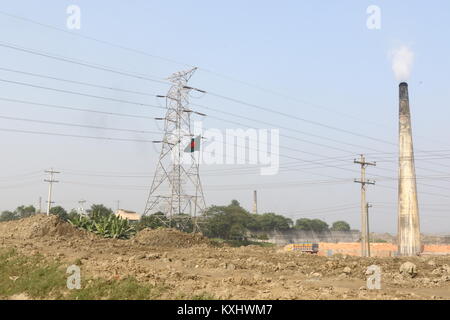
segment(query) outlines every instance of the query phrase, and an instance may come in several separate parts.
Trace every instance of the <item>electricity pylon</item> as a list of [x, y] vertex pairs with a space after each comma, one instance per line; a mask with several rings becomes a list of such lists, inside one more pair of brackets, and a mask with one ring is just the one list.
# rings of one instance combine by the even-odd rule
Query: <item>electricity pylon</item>
[[189, 109], [189, 93], [194, 90], [204, 93], [202, 90], [186, 86], [197, 68], [175, 73], [167, 79], [173, 83], [166, 96], [157, 96], [166, 99], [166, 105], [167, 111], [165, 117], [155, 119], [164, 121], [164, 135], [162, 140], [153, 142], [161, 144], [161, 150], [152, 184], [144, 211], [144, 215], [162, 211], [167, 219], [161, 220], [171, 225], [174, 220], [181, 229], [186, 229], [190, 220], [193, 224], [193, 231], [198, 233], [199, 229], [198, 217], [202, 215], [206, 206], [199, 173], [199, 144], [202, 137], [195, 137], [191, 123], [191, 115], [196, 114], [202, 116], [206, 115]]

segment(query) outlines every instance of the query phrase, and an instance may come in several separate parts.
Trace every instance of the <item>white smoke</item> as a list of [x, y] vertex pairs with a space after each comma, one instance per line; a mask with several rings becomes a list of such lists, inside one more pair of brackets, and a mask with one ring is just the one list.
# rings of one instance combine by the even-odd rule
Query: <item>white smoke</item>
[[398, 81], [404, 81], [408, 80], [409, 76], [410, 76], [414, 59], [414, 53], [406, 46], [402, 46], [396, 49], [395, 49], [390, 52], [390, 57], [392, 61], [392, 68], [394, 72], [395, 76]]

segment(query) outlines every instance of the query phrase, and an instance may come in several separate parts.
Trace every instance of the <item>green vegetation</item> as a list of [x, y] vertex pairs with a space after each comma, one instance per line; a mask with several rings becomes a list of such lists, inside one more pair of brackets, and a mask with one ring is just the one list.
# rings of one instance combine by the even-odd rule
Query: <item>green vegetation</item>
[[13, 211], [3, 211], [0, 215], [0, 222], [7, 221], [16, 220], [28, 217], [36, 213], [36, 211], [35, 207], [30, 205], [31, 206], [21, 206], [17, 208]]
[[[319, 219], [302, 218], [294, 221], [284, 216], [272, 212], [260, 214], [253, 214], [243, 208], [237, 200], [232, 200], [228, 206], [211, 206], [205, 211], [205, 216], [201, 218], [202, 231], [204, 235], [210, 238], [219, 238], [225, 240], [231, 245], [269, 245], [263, 241], [268, 240], [267, 233], [275, 231], [282, 232], [292, 230], [300, 230], [317, 232], [336, 231], [350, 231], [350, 225], [344, 221], [335, 221], [330, 228], [326, 222]], [[194, 220], [186, 214], [175, 215], [169, 220], [165, 214], [160, 212], [144, 216], [138, 223], [132, 223], [115, 215], [112, 210], [101, 204], [93, 204], [85, 216], [80, 216], [74, 209], [69, 213], [63, 208], [59, 206], [53, 207], [50, 212], [77, 227], [110, 238], [127, 239], [142, 229], [173, 228], [186, 232], [192, 232], [194, 228]], [[4, 211], [0, 216], [0, 221], [8, 221], [27, 217], [37, 212], [33, 206], [20, 206], [14, 212]], [[252, 242], [248, 239], [261, 240]]]
[[79, 290], [71, 290], [68, 296], [69, 299], [85, 300], [93, 300], [102, 298], [106, 298], [112, 300], [138, 300], [155, 299], [161, 296], [161, 295], [166, 289], [162, 286], [157, 287], [152, 285], [139, 283], [135, 278], [130, 277], [120, 280], [105, 280], [101, 279], [89, 280], [86, 286]]
[[[350, 225], [344, 221], [336, 221], [330, 229], [327, 223], [319, 219], [310, 219], [304, 218], [296, 220], [295, 224], [291, 219], [274, 213], [252, 214], [242, 207], [237, 200], [233, 200], [228, 206], [212, 206], [207, 209], [205, 213], [205, 217], [202, 221], [202, 231], [205, 236], [215, 239], [219, 238], [224, 240], [231, 245], [247, 245], [251, 244], [264, 245], [268, 245], [263, 242], [249, 242], [248, 238], [260, 240], [268, 240], [267, 232], [277, 231], [281, 232], [295, 229], [318, 232], [333, 231], [350, 231]], [[137, 226], [138, 231], [144, 228], [158, 228], [171, 227], [180, 229], [181, 223], [177, 223], [177, 218], [174, 218], [171, 224], [163, 213], [159, 212], [152, 215], [143, 217]], [[188, 232], [192, 231], [192, 220], [186, 229], [182, 230]], [[185, 222], [187, 217], [182, 217]]]
[[291, 219], [273, 213], [257, 214], [252, 214], [240, 206], [239, 201], [233, 200], [229, 206], [213, 206], [208, 209], [207, 208], [203, 234], [211, 238], [221, 238], [227, 240], [237, 240], [241, 241], [246, 240], [246, 236], [250, 230], [250, 232], [257, 232], [280, 231], [289, 230], [293, 223]]
[[381, 239], [371, 239], [370, 242], [375, 243], [388, 243], [388, 241]]
[[351, 230], [350, 226], [347, 222], [343, 221], [337, 221], [333, 223], [331, 229], [329, 230], [334, 231], [349, 231]]
[[52, 207], [50, 210], [50, 214], [56, 215], [60, 217], [62, 220], [67, 221], [68, 221], [77, 217], [78, 215], [78, 213], [74, 210], [72, 210], [69, 214], [63, 207], [59, 206], [55, 206], [57, 207]]
[[325, 222], [319, 219], [311, 219], [303, 218], [297, 220], [295, 225], [295, 229], [308, 231], [321, 232], [328, 231], [329, 229], [328, 224]]
[[276, 245], [275, 244], [268, 242], [264, 242], [248, 240], [249, 239], [237, 240], [227, 240], [219, 238], [214, 238], [210, 239], [210, 241], [213, 246], [221, 247], [225, 244], [226, 244], [232, 247], [237, 247], [253, 245], [263, 247], [273, 247]]
[[60, 289], [66, 285], [65, 273], [58, 269], [58, 265], [54, 263], [44, 263], [41, 256], [29, 257], [18, 255], [15, 250], [0, 251], [0, 295], [7, 296], [24, 293], [33, 298], [41, 298], [51, 296], [55, 298], [62, 298], [62, 294]]
[[137, 223], [136, 228], [138, 231], [147, 228], [155, 229], [160, 228], [174, 228], [188, 233], [193, 231], [193, 227], [194, 225], [193, 221], [189, 215], [184, 214], [173, 216], [170, 221], [163, 212], [158, 212], [154, 214], [141, 217], [141, 220]]
[[131, 299], [135, 300], [140, 299], [157, 299], [168, 289], [163, 286], [154, 286], [147, 284], [139, 283], [136, 279], [131, 277], [120, 280], [88, 279], [82, 279], [82, 288], [79, 290], [69, 290], [66, 285], [67, 277], [65, 267], [57, 263], [50, 263], [45, 261], [42, 256], [37, 256], [29, 257], [20, 255], [15, 250], [0, 251], [0, 298], [6, 298], [16, 294], [25, 294], [31, 298], [38, 299], [50, 298], [51, 299], [77, 299], [81, 300], [104, 299]]
[[215, 299], [214, 295], [211, 294], [206, 292], [203, 292], [203, 293], [190, 297], [191, 300], [213, 300]]
[[102, 205], [93, 205], [89, 211], [87, 216], [76, 215], [76, 216], [70, 218], [69, 222], [76, 227], [98, 234], [106, 238], [126, 239], [132, 236], [137, 231], [130, 225], [129, 221], [113, 214], [111, 210], [106, 208]]
[[107, 217], [113, 214], [113, 213], [112, 209], [106, 207], [102, 204], [93, 204], [90, 209], [87, 210], [88, 215], [94, 217]]
[[9, 221], [18, 219], [15, 212], [7, 211], [3, 211], [0, 216], [0, 222]]

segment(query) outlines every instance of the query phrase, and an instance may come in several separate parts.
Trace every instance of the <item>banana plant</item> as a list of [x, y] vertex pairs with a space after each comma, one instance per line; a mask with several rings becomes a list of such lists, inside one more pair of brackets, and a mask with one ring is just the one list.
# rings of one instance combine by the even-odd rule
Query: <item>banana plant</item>
[[70, 220], [70, 223], [76, 227], [81, 228], [86, 230], [100, 235], [107, 238], [111, 238], [122, 239], [131, 237], [135, 233], [135, 229], [130, 225], [129, 221], [118, 216], [112, 214], [108, 216], [93, 216], [87, 217], [83, 216], [79, 216]]

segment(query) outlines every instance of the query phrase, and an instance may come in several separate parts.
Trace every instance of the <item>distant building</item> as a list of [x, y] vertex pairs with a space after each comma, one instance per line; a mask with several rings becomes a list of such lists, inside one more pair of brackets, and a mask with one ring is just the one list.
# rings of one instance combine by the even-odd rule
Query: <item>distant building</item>
[[115, 214], [120, 217], [124, 219], [126, 219], [131, 222], [137, 222], [140, 220], [141, 216], [137, 213], [132, 211], [128, 211], [123, 209], [118, 209]]

